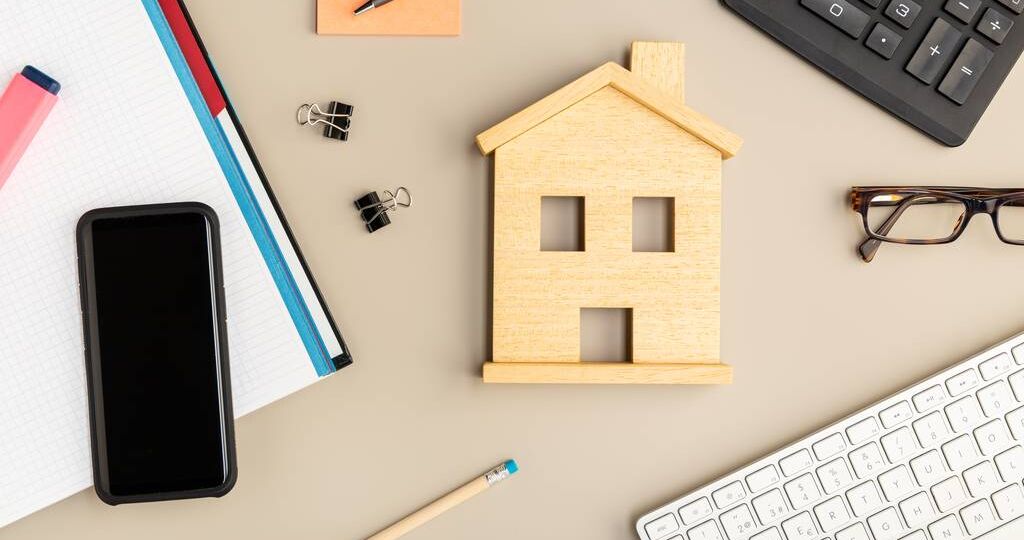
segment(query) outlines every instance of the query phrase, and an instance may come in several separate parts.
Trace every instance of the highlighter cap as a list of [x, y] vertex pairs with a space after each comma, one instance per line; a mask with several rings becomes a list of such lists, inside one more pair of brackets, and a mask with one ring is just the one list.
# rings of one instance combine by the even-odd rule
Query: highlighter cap
[[21, 75], [51, 94], [56, 95], [59, 93], [61, 87], [60, 83], [45, 74], [36, 68], [30, 65], [26, 65], [22, 71]]

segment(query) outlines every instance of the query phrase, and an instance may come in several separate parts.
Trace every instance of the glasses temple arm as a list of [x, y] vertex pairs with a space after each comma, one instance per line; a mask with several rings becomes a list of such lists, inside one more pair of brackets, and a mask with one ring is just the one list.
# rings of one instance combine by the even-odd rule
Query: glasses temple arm
[[[913, 198], [905, 198], [893, 212], [878, 228], [876, 234], [884, 236], [890, 231], [900, 217], [906, 210], [914, 200]], [[881, 244], [881, 240], [869, 237], [857, 247], [862, 259], [866, 262], [871, 262]], [[866, 220], [864, 225], [867, 227]]]

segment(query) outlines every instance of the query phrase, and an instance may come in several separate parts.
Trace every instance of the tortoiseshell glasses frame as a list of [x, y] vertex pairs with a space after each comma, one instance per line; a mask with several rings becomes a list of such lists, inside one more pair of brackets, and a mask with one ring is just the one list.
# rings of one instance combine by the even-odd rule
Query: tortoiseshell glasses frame
[[[1024, 207], [1024, 188], [984, 188], [937, 186], [907, 187], [879, 186], [875, 187], [853, 187], [850, 193], [850, 203], [853, 210], [861, 214], [864, 230], [868, 237], [857, 249], [864, 262], [871, 262], [882, 242], [924, 245], [946, 244], [955, 241], [963, 232], [973, 216], [986, 213], [991, 217], [997, 236], [1005, 243], [1024, 246], [1024, 234], [1019, 238], [1007, 236], [1000, 225], [999, 212], [1004, 207]], [[907, 209], [917, 205], [938, 203], [962, 205], [962, 212], [947, 237], [935, 238], [901, 238], [888, 235]], [[892, 213], [873, 228], [868, 216], [870, 209], [892, 207]]]

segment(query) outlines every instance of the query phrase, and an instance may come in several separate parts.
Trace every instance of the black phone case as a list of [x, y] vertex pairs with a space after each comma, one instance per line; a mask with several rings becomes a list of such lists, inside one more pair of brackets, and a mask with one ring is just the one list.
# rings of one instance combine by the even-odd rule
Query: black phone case
[[[220, 497], [232, 490], [237, 478], [233, 410], [232, 406], [224, 292], [219, 227], [219, 221], [212, 207], [196, 202], [146, 205], [102, 208], [89, 211], [80, 218], [77, 228], [77, 240], [80, 294], [83, 322], [84, 348], [89, 407], [94, 487], [100, 499], [110, 505], [207, 497]], [[211, 248], [213, 255], [213, 273], [221, 365], [226, 457], [227, 461], [225, 480], [221, 485], [202, 489], [125, 496], [113, 494], [106, 488], [108, 484], [105, 471], [100, 463], [100, 455], [105, 452], [104, 443], [99, 436], [96, 421], [102, 410], [101, 394], [102, 380], [98, 364], [94, 358], [97, 329], [89, 322], [96, 319], [95, 292], [92, 287], [91, 223], [97, 219], [160, 215], [177, 213], [200, 213], [209, 221], [211, 228]]]

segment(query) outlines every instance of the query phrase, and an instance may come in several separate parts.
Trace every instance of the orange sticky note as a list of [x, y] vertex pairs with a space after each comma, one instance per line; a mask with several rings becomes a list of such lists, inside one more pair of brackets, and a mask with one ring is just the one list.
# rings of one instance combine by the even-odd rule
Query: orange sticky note
[[317, 0], [317, 33], [323, 35], [381, 35], [452, 36], [459, 35], [461, 28], [461, 0], [394, 0], [387, 4], [357, 16], [352, 12], [366, 0]]

